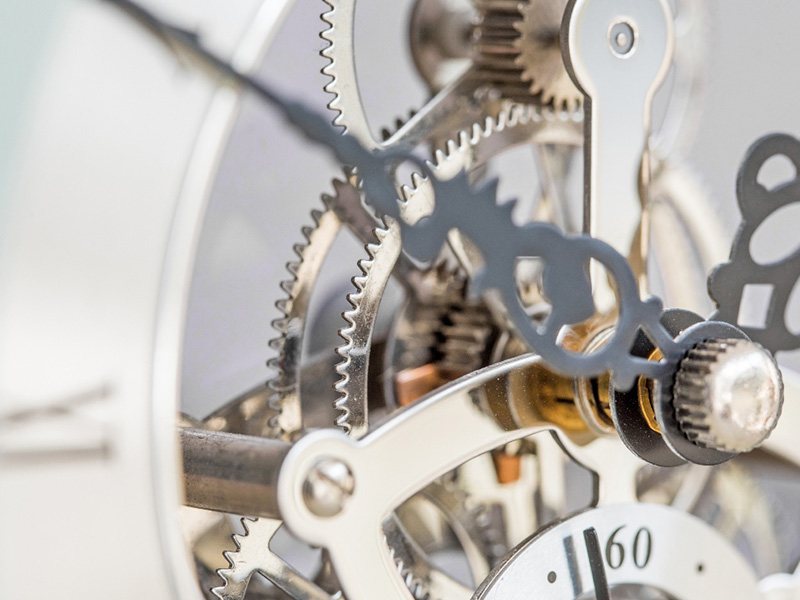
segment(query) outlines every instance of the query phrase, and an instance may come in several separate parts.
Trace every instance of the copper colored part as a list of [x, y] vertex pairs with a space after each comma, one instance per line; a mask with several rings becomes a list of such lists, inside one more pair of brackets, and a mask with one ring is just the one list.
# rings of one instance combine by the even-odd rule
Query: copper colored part
[[445, 376], [435, 364], [427, 364], [419, 367], [404, 370], [398, 373], [396, 377], [396, 384], [398, 403], [402, 406], [408, 405], [451, 380]]
[[517, 455], [508, 454], [502, 451], [497, 451], [492, 453], [492, 457], [497, 475], [498, 482], [502, 484], [512, 483], [519, 480], [521, 471], [521, 457]]

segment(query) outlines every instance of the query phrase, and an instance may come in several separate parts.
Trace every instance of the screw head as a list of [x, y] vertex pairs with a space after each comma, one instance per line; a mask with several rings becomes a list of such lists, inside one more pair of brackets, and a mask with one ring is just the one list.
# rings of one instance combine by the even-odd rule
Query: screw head
[[313, 514], [322, 517], [331, 517], [340, 513], [344, 508], [346, 502], [352, 496], [355, 486], [354, 476], [349, 466], [340, 460], [333, 458], [323, 458], [314, 465], [307, 475], [303, 485], [303, 498], [306, 505]]
[[608, 37], [609, 46], [613, 54], [620, 58], [626, 58], [632, 55], [636, 47], [636, 31], [630, 22], [625, 20], [621, 20], [614, 23], [609, 30]]

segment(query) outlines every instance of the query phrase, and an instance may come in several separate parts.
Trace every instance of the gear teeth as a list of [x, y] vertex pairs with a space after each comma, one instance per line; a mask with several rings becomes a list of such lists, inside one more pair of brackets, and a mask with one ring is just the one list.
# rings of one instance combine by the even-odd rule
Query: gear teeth
[[333, 406], [339, 412], [334, 423], [348, 434], [359, 436], [366, 432], [366, 414], [354, 414], [353, 408], [356, 408], [363, 399], [352, 399], [350, 392], [351, 374], [356, 370], [362, 370], [362, 376], [366, 375], [367, 363], [354, 365], [354, 354], [361, 360], [367, 358], [364, 352], [356, 352], [356, 347], [361, 344], [368, 344], [369, 340], [356, 340], [355, 336], [358, 332], [357, 321], [360, 317], [362, 302], [366, 294], [366, 288], [377, 255], [390, 232], [390, 227], [384, 220], [383, 227], [374, 229], [375, 242], [365, 246], [369, 258], [358, 261], [358, 266], [362, 274], [351, 279], [356, 290], [347, 295], [347, 300], [352, 308], [342, 315], [347, 324], [337, 332], [345, 343], [336, 348], [336, 353], [343, 359], [336, 367], [336, 371], [340, 378], [334, 386], [339, 396]]
[[[288, 294], [291, 294], [293, 281], [285, 280], [280, 282], [280, 286], [283, 291]], [[296, 272], [292, 273], [287, 264], [287, 270], [295, 276], [296, 276]]]
[[448, 140], [446, 144], [446, 152], [448, 156], [452, 155], [456, 153], [460, 150], [460, 146], [456, 142], [455, 140]]
[[[299, 318], [293, 312], [295, 302], [300, 295], [308, 292], [302, 287], [307, 285], [303, 272], [304, 268], [317, 269], [319, 264], [308, 264], [306, 253], [318, 234], [324, 239], [336, 236], [329, 230], [334, 227], [338, 228], [338, 218], [332, 213], [326, 213], [314, 208], [310, 213], [312, 225], [300, 228], [304, 241], [292, 247], [297, 259], [287, 263], [286, 269], [290, 277], [280, 282], [280, 288], [286, 296], [275, 301], [275, 306], [281, 315], [270, 323], [278, 335], [269, 341], [269, 347], [277, 354], [266, 362], [275, 375], [266, 383], [270, 391], [269, 406], [274, 413], [268, 423], [270, 437], [287, 437], [297, 432], [302, 426], [297, 386], [297, 375], [287, 367], [298, 363], [297, 356], [286, 354], [299, 352], [299, 343], [290, 338], [290, 328], [293, 320]], [[346, 185], [334, 179], [334, 190], [339, 185]]]
[[[358, 90], [351, 88], [356, 87], [356, 67], [351, 55], [341, 56], [337, 40], [352, 39], [354, 1], [350, 0], [323, 0], [328, 9], [320, 17], [327, 27], [319, 35], [325, 42], [325, 47], [319, 53], [329, 62], [320, 71], [329, 78], [323, 89], [332, 96], [327, 106], [335, 114], [332, 123], [358, 138], [370, 148], [379, 145], [373, 137], [363, 112]], [[391, 125], [383, 129], [379, 134], [383, 141], [388, 140], [416, 114], [416, 110], [410, 110], [407, 116], [398, 116], [393, 123], [394, 131]]]
[[253, 520], [244, 518], [241, 520], [245, 533], [242, 535], [234, 533], [231, 537], [235, 545], [235, 550], [227, 550], [223, 551], [223, 555], [229, 564], [229, 568], [221, 568], [216, 571], [217, 575], [222, 579], [222, 585], [212, 588], [211, 591], [212, 595], [220, 600], [243, 600], [252, 571], [248, 572], [243, 578], [242, 568], [238, 568], [237, 557], [241, 551], [242, 547], [242, 539], [250, 534], [249, 522], [253, 522]]
[[417, 186], [412, 186], [404, 185], [400, 187], [400, 192], [402, 197], [402, 201], [407, 204], [413, 196], [414, 191]]
[[335, 47], [336, 28], [335, 24], [336, 8], [331, 0], [322, 0], [330, 9], [321, 15], [322, 21], [328, 25], [328, 28], [321, 32], [320, 36], [328, 45], [320, 51], [321, 56], [329, 60], [328, 64], [322, 68], [321, 72], [331, 78], [330, 81], [324, 86], [323, 90], [334, 96], [326, 106], [337, 114], [332, 121], [334, 125], [345, 127], [343, 120], [343, 112], [341, 104], [341, 91], [339, 82], [335, 68]]
[[417, 188], [423, 184], [428, 181], [428, 178], [421, 174], [414, 171], [411, 176], [411, 180], [413, 188]]
[[553, 38], [552, 31], [560, 25], [563, 15], [565, 1], [553, 0], [475, 0], [479, 16], [475, 31], [476, 39], [475, 73], [477, 77], [499, 90], [504, 97], [530, 105], [551, 106], [570, 111], [575, 111], [581, 106], [582, 96], [571, 82], [563, 63], [557, 39]]
[[304, 252], [311, 242], [311, 236], [313, 232], [310, 227], [303, 227], [301, 231], [306, 239], [306, 243], [293, 245], [293, 250], [300, 260], [287, 263], [286, 270], [291, 275], [291, 279], [283, 280], [279, 286], [288, 295], [276, 301], [275, 305], [282, 316], [272, 321], [272, 326], [278, 335], [269, 342], [270, 347], [277, 351], [278, 356], [272, 358], [267, 362], [267, 366], [276, 371], [275, 376], [268, 381], [267, 385], [271, 392], [269, 403], [270, 408], [275, 411], [275, 415], [270, 419], [269, 426], [281, 435], [292, 433], [296, 423], [287, 424], [283, 418], [284, 410], [284, 395], [292, 389], [293, 384], [282, 363], [293, 303], [295, 299], [295, 287], [298, 281], [298, 277]]
[[261, 566], [257, 560], [252, 560], [253, 556], [248, 556], [248, 548], [254, 548], [253, 555], [260, 556], [263, 552], [263, 545], [268, 546], [274, 535], [281, 525], [280, 521], [269, 519], [260, 519], [242, 518], [241, 523], [244, 530], [244, 534], [235, 534], [231, 536], [236, 549], [224, 551], [223, 554], [229, 564], [228, 568], [217, 569], [216, 573], [222, 580], [223, 584], [211, 589], [212, 595], [220, 600], [244, 600], [248, 585], [253, 573], [260, 571]]
[[[441, 172], [450, 162], [449, 170], [453, 170], [452, 162], [459, 156], [463, 157], [462, 162], [468, 158], [471, 148], [492, 135], [503, 131], [507, 129], [545, 123], [572, 122], [580, 121], [580, 114], [562, 111], [556, 112], [552, 108], [511, 103], [505, 106], [503, 110], [495, 117], [487, 116], [483, 122], [474, 124], [468, 131], [460, 131], [454, 140], [450, 140], [442, 147], [435, 149], [433, 156], [433, 171]], [[421, 187], [415, 183], [414, 188]]]
[[420, 578], [414, 575], [413, 570], [407, 567], [404, 560], [397, 554], [396, 550], [384, 536], [384, 541], [389, 549], [390, 559], [393, 562], [398, 573], [415, 600], [430, 600], [430, 594], [427, 584]]

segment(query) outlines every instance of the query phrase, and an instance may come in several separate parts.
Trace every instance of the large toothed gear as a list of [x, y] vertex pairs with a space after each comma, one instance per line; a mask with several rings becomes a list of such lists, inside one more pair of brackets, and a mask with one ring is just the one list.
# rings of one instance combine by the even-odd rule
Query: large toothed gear
[[[342, 599], [335, 577], [328, 573], [330, 567], [323, 554], [321, 568], [317, 577], [312, 581], [294, 569], [269, 547], [282, 524], [281, 520], [263, 519], [242, 519], [243, 533], [232, 535], [236, 549], [223, 553], [230, 566], [217, 570], [221, 583], [211, 591], [218, 600], [245, 600], [253, 576], [259, 574], [291, 597], [312, 600]], [[427, 550], [411, 535], [412, 531], [420, 537], [436, 538], [437, 532], [418, 531], [423, 520], [415, 519], [416, 509], [410, 506], [388, 519], [383, 528], [388, 551], [398, 571], [416, 600], [431, 598], [456, 599], [469, 591], [432, 564]], [[444, 523], [456, 532], [459, 540], [468, 550], [473, 578], [482, 579], [499, 558], [496, 546], [496, 533], [487, 526], [483, 515], [485, 507], [470, 501], [469, 497], [451, 482], [433, 482], [412, 501], [424, 503], [440, 512]], [[408, 525], [402, 520], [410, 516]]]
[[[389, 277], [400, 252], [399, 226], [391, 220], [386, 226], [375, 230], [375, 242], [366, 246], [368, 257], [357, 264], [362, 273], [352, 279], [356, 291], [347, 296], [351, 309], [342, 315], [349, 324], [338, 332], [345, 344], [336, 349], [343, 361], [335, 368], [340, 377], [335, 387], [340, 396], [335, 403], [338, 414], [336, 424], [355, 437], [362, 437], [368, 431], [367, 399], [370, 356], [374, 326], [379, 306]], [[358, 321], [367, 320], [369, 327], [358, 327]]]
[[[348, 324], [338, 332], [346, 343], [336, 350], [343, 359], [337, 367], [340, 379], [336, 386], [339, 396], [335, 405], [339, 413], [337, 424], [355, 437], [362, 437], [368, 430], [369, 422], [367, 412], [368, 381], [376, 372], [397, 371], [424, 365], [381, 365], [377, 368], [371, 361], [372, 334], [383, 294], [401, 256], [402, 242], [399, 223], [389, 218], [383, 227], [376, 228], [374, 241], [366, 247], [368, 256], [358, 264], [360, 272], [353, 279], [356, 290], [347, 297], [352, 308], [343, 315]], [[398, 321], [402, 345], [417, 344], [427, 334], [433, 337], [430, 356], [442, 372], [462, 374], [485, 366], [495, 329], [485, 305], [467, 296], [465, 274], [435, 268], [426, 273], [419, 273], [407, 308]], [[563, 119], [552, 111], [530, 106], [508, 106], [496, 119], [490, 118], [446, 144], [444, 149], [436, 152], [434, 170], [437, 176], [447, 179], [463, 169], [470, 170], [485, 164], [493, 155], [518, 145], [542, 139], [574, 126], [573, 121]], [[404, 213], [409, 219], [426, 213], [434, 197], [430, 180], [414, 175], [411, 187], [403, 187]], [[468, 276], [474, 267], [468, 242], [455, 232], [451, 242], [451, 249]], [[407, 320], [424, 314], [423, 321]], [[413, 330], [412, 335], [402, 335], [403, 330]], [[394, 405], [404, 403], [396, 400], [388, 403]]]
[[358, 239], [364, 241], [370, 239], [377, 222], [361, 209], [361, 198], [350, 173], [346, 171], [344, 179], [333, 181], [333, 193], [322, 195], [323, 210], [315, 210], [311, 213], [313, 225], [302, 228], [303, 242], [293, 247], [297, 259], [287, 263], [286, 267], [291, 277], [281, 283], [282, 297], [275, 304], [283, 315], [271, 323], [278, 334], [269, 344], [276, 353], [268, 362], [275, 374], [268, 383], [270, 408], [276, 413], [271, 420], [269, 429], [274, 436], [290, 437], [303, 429], [303, 423], [300, 396], [300, 385], [302, 352], [308, 318], [308, 309], [313, 286], [323, 266], [324, 261], [341, 230], [345, 228]]
[[[338, 333], [346, 342], [336, 350], [342, 359], [336, 368], [340, 378], [336, 385], [337, 393], [338, 425], [356, 437], [362, 437], [369, 429], [368, 407], [369, 381], [376, 373], [397, 375], [423, 366], [430, 360], [440, 370], [427, 381], [435, 388], [448, 380], [436, 377], [445, 372], [462, 374], [486, 365], [501, 321], [496, 318], [498, 311], [470, 299], [464, 286], [476, 268], [474, 252], [469, 242], [456, 231], [450, 235], [449, 250], [456, 257], [464, 273], [430, 271], [427, 278], [438, 277], [438, 293], [422, 293], [428, 300], [411, 297], [405, 310], [396, 319], [395, 336], [399, 345], [418, 349], [427, 342], [423, 352], [417, 353], [417, 362], [403, 360], [397, 356], [383, 356], [383, 362], [376, 364], [372, 349], [373, 333], [382, 296], [402, 256], [399, 224], [389, 219], [384, 226], [376, 228], [373, 241], [367, 245], [367, 257], [359, 263], [359, 271], [353, 279], [356, 290], [347, 297], [351, 307], [344, 315], [346, 324]], [[435, 155], [433, 171], [438, 178], [447, 179], [463, 169], [468, 171], [486, 164], [492, 157], [518, 145], [543, 140], [561, 133], [573, 123], [550, 109], [516, 105], [507, 107], [497, 118], [490, 118], [447, 143]], [[653, 230], [659, 234], [667, 226], [667, 233], [685, 225], [686, 203], [690, 202], [696, 209], [708, 206], [709, 200], [700, 189], [689, 186], [685, 167], [662, 164], [653, 181], [653, 188], [663, 209], [659, 226]], [[404, 211], [415, 215], [424, 214], [435, 200], [432, 181], [417, 175], [412, 177], [412, 185], [403, 188]], [[391, 381], [384, 386], [387, 408], [405, 403], [395, 395]], [[713, 264], [715, 249], [695, 248], [706, 264]], [[521, 287], [532, 287], [536, 281], [519, 281]], [[656, 247], [661, 248], [661, 237], [656, 239]], [[705, 275], [704, 267], [698, 277], [699, 282]], [[421, 279], [416, 277], [418, 293]]]
[[[252, 578], [257, 573], [265, 577], [280, 590], [295, 597], [300, 593], [306, 598], [320, 600], [331, 596], [291, 567], [270, 548], [271, 541], [282, 525], [281, 520], [263, 519], [241, 519], [244, 533], [232, 536], [237, 549], [224, 553], [229, 563], [229, 567], [216, 571], [223, 583], [212, 589], [212, 595], [220, 600], [244, 600]], [[340, 593], [332, 598], [341, 597]]]
[[506, 96], [517, 101], [552, 105], [557, 108], [572, 111], [578, 110], [584, 97], [572, 81], [564, 65], [561, 49], [560, 34], [561, 24], [567, 0], [478, 0], [477, 5], [480, 17], [476, 27], [475, 58], [477, 76], [493, 85]]

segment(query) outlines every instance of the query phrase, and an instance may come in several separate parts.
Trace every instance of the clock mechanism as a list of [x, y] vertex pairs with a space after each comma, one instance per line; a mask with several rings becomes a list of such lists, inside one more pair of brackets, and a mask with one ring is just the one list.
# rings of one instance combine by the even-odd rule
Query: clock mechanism
[[[126, 0], [82, 0], [68, 3], [53, 55], [33, 94], [40, 98], [17, 155], [19, 182], [9, 194], [10, 236], [4, 252], [0, 365], [5, 397], [0, 433], [3, 530], [21, 533], [23, 517], [49, 546], [25, 562], [9, 541], [0, 547], [14, 597], [205, 598], [223, 600], [507, 600], [530, 598], [617, 600], [782, 599], [799, 597], [800, 523], [793, 501], [800, 492], [797, 405], [800, 383], [790, 365], [800, 344], [795, 321], [800, 249], [779, 254], [788, 236], [776, 229], [800, 200], [800, 144], [791, 131], [755, 136], [728, 179], [741, 215], [726, 216], [692, 160], [706, 114], [703, 102], [719, 7], [695, 0], [419, 0], [371, 9], [353, 0], [246, 2], [236, 9]], [[281, 281], [269, 270], [273, 338], [255, 358], [226, 327], [240, 319], [253, 329], [252, 299], [230, 287], [220, 325], [207, 296], [223, 275], [260, 269], [235, 259], [257, 230], [260, 261], [287, 265]], [[296, 45], [291, 22], [319, 13], [316, 96], [290, 78], [271, 77], [270, 57]], [[284, 162], [267, 169], [272, 188], [253, 207], [229, 208], [251, 160], [266, 148]], [[402, 33], [404, 67], [383, 66], [377, 83], [364, 76], [382, 38], [362, 30]], [[288, 246], [296, 192], [335, 173]], [[192, 365], [198, 356], [245, 355], [269, 370], [230, 375], [232, 358]], [[403, 104], [401, 118], [375, 126], [375, 97]], [[61, 238], [56, 187], [76, 199], [76, 210]], [[38, 353], [62, 352], [76, 348], [44, 378]], [[87, 584], [68, 585], [84, 560]], [[413, 94], [403, 93], [402, 69], [414, 78]], [[221, 230], [240, 245], [215, 247]], [[777, 160], [792, 173], [770, 181]], [[61, 310], [38, 300], [60, 294]], [[97, 184], [76, 189], [95, 169]], [[109, 140], [112, 125], [129, 132]], [[97, 56], [100, 37], [110, 50]], [[730, 225], [742, 217], [732, 242]]]

